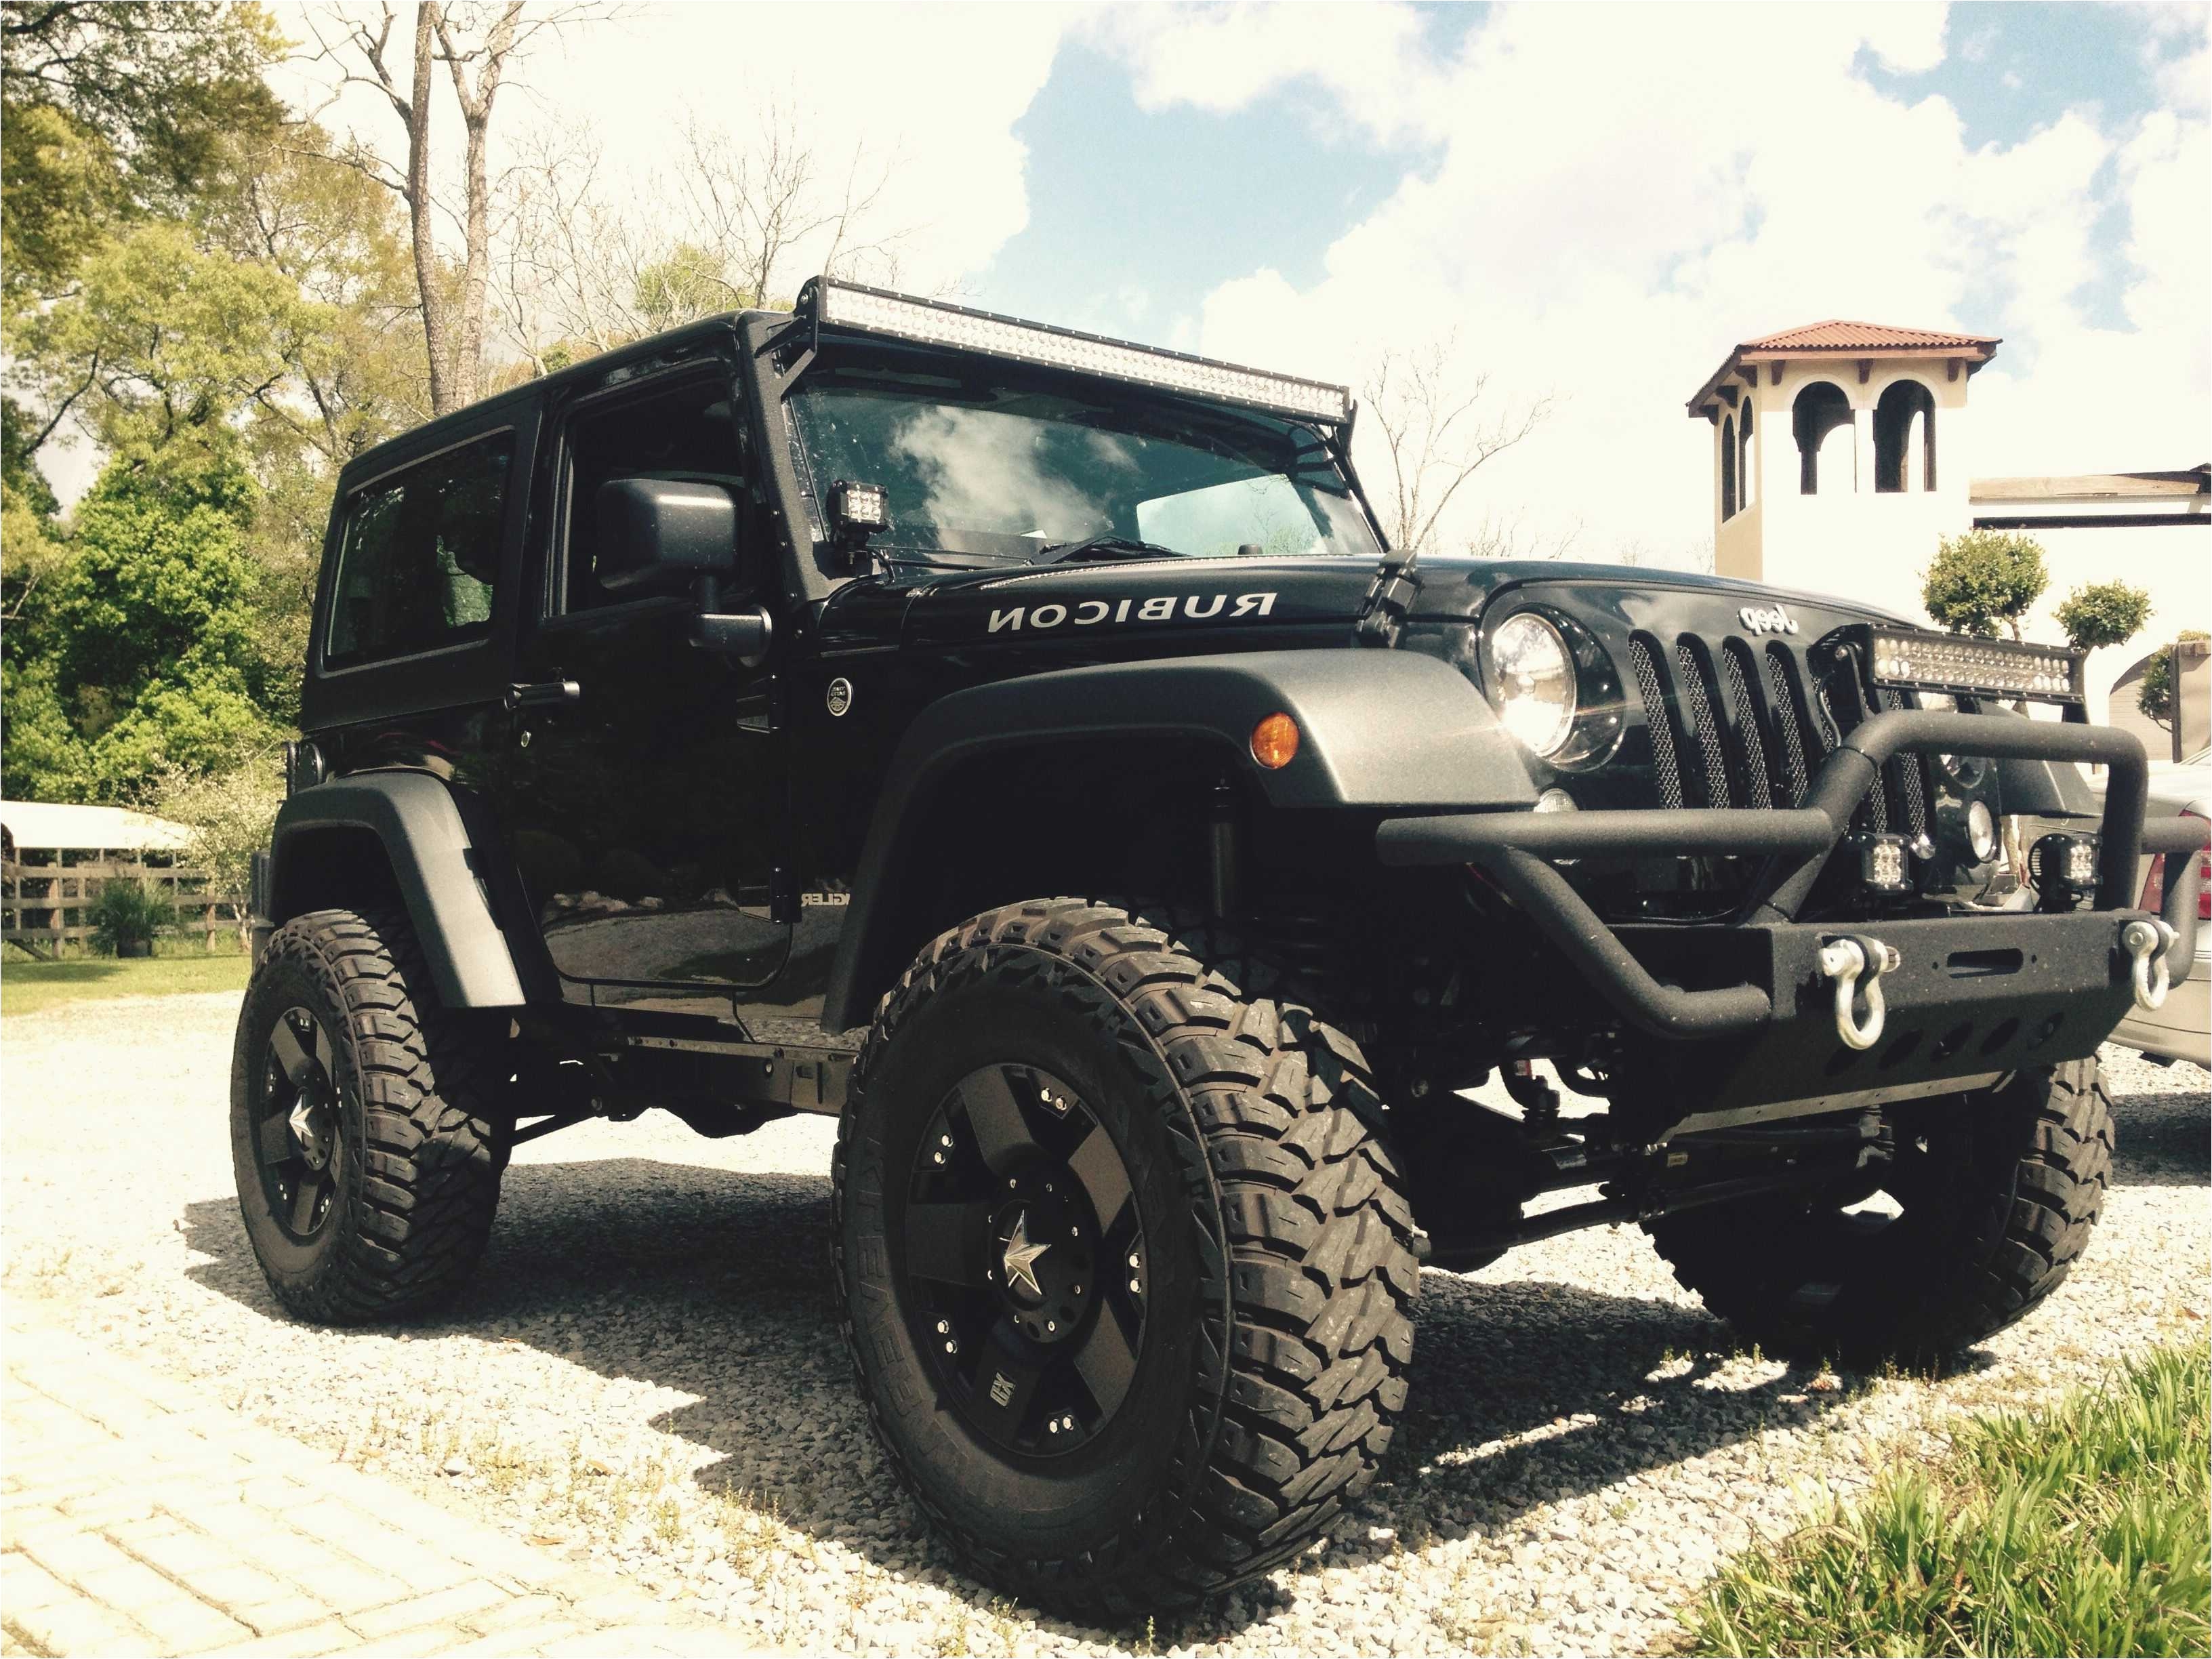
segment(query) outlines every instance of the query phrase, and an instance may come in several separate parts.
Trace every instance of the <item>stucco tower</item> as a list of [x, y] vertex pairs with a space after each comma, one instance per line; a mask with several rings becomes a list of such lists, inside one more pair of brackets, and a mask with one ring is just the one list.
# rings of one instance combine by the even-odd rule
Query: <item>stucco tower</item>
[[1942, 536], [1960, 532], [1970, 522], [1965, 417], [1970, 377], [1995, 356], [1998, 338], [1833, 319], [1790, 329], [1738, 344], [1687, 404], [1689, 415], [1711, 422], [1716, 569], [1719, 574], [1806, 591], [1883, 595], [1885, 603], [1908, 612], [1916, 610], [1920, 576]]

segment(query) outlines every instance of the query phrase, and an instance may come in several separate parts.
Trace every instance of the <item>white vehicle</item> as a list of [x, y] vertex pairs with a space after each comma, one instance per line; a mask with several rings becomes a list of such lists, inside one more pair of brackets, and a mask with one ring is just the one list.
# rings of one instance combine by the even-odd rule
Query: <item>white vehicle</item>
[[[2212, 963], [2212, 931], [2201, 927], [2197, 935], [2195, 970], [2185, 981], [2172, 988], [2162, 1006], [2154, 1012], [2133, 1007], [2108, 1039], [2160, 1060], [2185, 1060], [2212, 1070], [2212, 996], [2208, 996], [2207, 971]], [[2212, 870], [2212, 749], [2206, 749], [2182, 762], [2154, 764], [2150, 769], [2148, 817], [2151, 821], [2179, 814], [2205, 823], [2208, 848], [2197, 854], [2202, 869]], [[2163, 855], [2147, 860], [2143, 902], [2154, 908], [2164, 884]], [[2212, 921], [2212, 888], [2199, 894], [2199, 921]]]

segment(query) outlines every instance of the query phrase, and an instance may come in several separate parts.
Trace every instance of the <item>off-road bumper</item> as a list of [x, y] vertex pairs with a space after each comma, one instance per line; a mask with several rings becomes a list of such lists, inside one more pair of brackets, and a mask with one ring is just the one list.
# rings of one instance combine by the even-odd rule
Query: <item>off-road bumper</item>
[[[1699, 1093], [1770, 1102], [2003, 1072], [2089, 1054], [2136, 1002], [2138, 973], [2154, 987], [2161, 961], [2168, 985], [2185, 981], [2193, 967], [2199, 876], [2194, 858], [2170, 857], [2160, 916], [2132, 908], [2139, 852], [2194, 850], [2200, 833], [2186, 822], [2144, 826], [2147, 761], [2135, 737], [2107, 728], [1923, 711], [1892, 711], [1866, 720], [1828, 757], [1796, 809], [1621, 811], [1559, 814], [1492, 813], [1388, 819], [1378, 828], [1377, 854], [1386, 866], [1474, 865], [1490, 875], [1632, 1028], [1723, 1059], [1701, 1071]], [[1801, 924], [1795, 916], [1887, 760], [1904, 751], [2099, 763], [2110, 767], [2094, 908], [2056, 914], [2003, 912], [1864, 925]], [[1765, 861], [1736, 925], [1697, 927], [1607, 925], [1552, 860], [1638, 854], [1762, 855]]]

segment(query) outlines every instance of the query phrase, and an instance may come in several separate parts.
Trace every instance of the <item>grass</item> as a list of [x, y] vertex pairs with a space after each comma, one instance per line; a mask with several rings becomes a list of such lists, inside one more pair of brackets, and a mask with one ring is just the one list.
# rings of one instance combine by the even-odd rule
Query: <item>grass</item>
[[2076, 1392], [2048, 1410], [1977, 1418], [1959, 1432], [1948, 1455], [1933, 1464], [1893, 1468], [1865, 1502], [1738, 1559], [1686, 1618], [1692, 1651], [1716, 1655], [2202, 1655], [2212, 1650], [2212, 1537], [2208, 1537], [2208, 1418], [2212, 1418], [2212, 1349], [2163, 1349], [2129, 1364], [2102, 1389]]
[[132, 959], [72, 957], [52, 963], [10, 959], [0, 967], [0, 1013], [9, 1016], [40, 1013], [64, 1004], [94, 999], [240, 990], [245, 987], [251, 965], [246, 954], [191, 954]]

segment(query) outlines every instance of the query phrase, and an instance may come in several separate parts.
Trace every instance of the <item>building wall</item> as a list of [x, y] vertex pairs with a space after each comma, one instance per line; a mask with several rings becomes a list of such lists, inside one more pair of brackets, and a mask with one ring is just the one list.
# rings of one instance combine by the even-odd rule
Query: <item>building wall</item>
[[[1966, 527], [1972, 464], [1965, 412], [1968, 376], [1949, 380], [1943, 362], [1876, 361], [1865, 384], [1859, 382], [1856, 360], [1789, 362], [1778, 385], [1767, 368], [1749, 394], [1753, 419], [1749, 508], [1723, 522], [1719, 516], [1719, 439], [1715, 439], [1716, 568], [1719, 573], [1790, 589], [1843, 596], [1918, 618], [1921, 577], [1942, 537]], [[1936, 489], [1925, 489], [1909, 462], [1907, 490], [1887, 494], [1875, 490], [1874, 416], [1881, 394], [1899, 380], [1917, 381], [1929, 392], [1936, 408]], [[1800, 392], [1819, 380], [1837, 386], [1852, 410], [1852, 424], [1832, 432], [1821, 447], [1817, 495], [1803, 495], [1792, 413]]]

